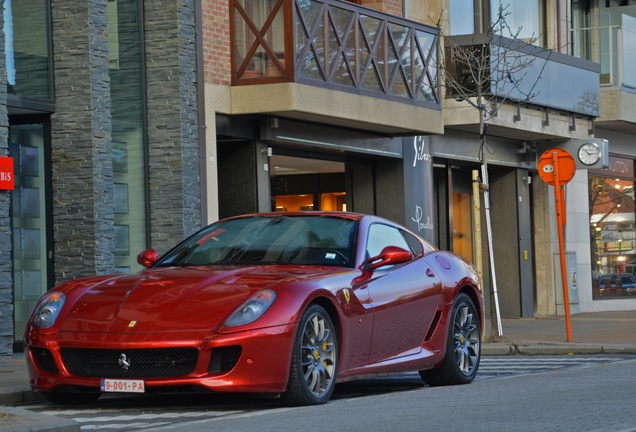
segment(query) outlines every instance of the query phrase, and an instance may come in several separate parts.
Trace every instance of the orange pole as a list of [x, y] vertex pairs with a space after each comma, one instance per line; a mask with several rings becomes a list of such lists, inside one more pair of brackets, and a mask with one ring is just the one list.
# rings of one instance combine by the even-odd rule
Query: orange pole
[[570, 313], [569, 300], [569, 295], [567, 282], [564, 237], [563, 230], [566, 223], [565, 210], [565, 201], [563, 188], [560, 183], [558, 160], [558, 152], [552, 152], [552, 159], [554, 170], [554, 190], [557, 218], [557, 225], [561, 271], [562, 287], [566, 328], [567, 342], [572, 342], [572, 334]]

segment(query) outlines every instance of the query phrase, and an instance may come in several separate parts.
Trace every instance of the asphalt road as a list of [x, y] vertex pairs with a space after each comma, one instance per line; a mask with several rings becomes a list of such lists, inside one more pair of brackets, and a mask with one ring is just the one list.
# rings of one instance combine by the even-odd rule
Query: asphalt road
[[276, 400], [253, 398], [237, 395], [229, 397], [221, 395], [146, 395], [142, 397], [109, 396], [90, 406], [60, 407], [45, 403], [26, 407], [40, 413], [71, 418], [82, 425], [82, 430], [223, 431], [259, 432], [280, 431], [359, 431], [363, 432], [386, 431], [515, 431], [572, 431], [635, 432], [636, 428], [633, 412], [636, 392], [636, 357], [591, 356], [515, 357], [485, 358], [477, 380], [472, 385], [431, 388], [424, 385], [417, 374], [406, 374], [342, 384], [337, 387], [333, 400], [324, 406], [295, 408], [282, 407]]

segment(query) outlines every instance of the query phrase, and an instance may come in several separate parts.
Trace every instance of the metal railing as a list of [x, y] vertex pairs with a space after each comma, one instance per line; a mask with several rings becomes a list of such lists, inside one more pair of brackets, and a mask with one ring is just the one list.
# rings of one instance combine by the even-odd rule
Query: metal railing
[[605, 87], [623, 87], [636, 89], [636, 29], [626, 25], [620, 26], [614, 25], [612, 26], [579, 28], [571, 30], [573, 43], [573, 55], [600, 63], [601, 68], [600, 77], [600, 86]]
[[232, 58], [232, 85], [243, 85], [287, 82], [295, 82], [342, 91], [441, 109], [438, 63], [438, 33], [437, 29], [350, 3], [334, 0], [230, 0], [230, 11]]
[[[475, 34], [445, 37], [446, 61], [446, 73], [452, 75], [457, 83], [467, 90], [468, 96], [475, 96], [478, 89], [482, 95], [493, 96], [506, 101], [589, 116], [598, 116], [600, 111], [599, 72], [599, 65], [587, 60], [529, 44], [523, 41], [490, 34]], [[480, 67], [483, 78], [475, 92], [471, 94], [472, 79], [475, 75], [472, 67]], [[458, 97], [451, 85], [447, 92], [447, 97]]]

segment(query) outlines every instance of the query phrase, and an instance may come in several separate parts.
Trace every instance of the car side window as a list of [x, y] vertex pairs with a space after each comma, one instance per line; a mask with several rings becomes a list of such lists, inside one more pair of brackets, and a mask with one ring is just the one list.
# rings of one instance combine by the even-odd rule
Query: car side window
[[412, 250], [400, 231], [397, 229], [387, 225], [377, 223], [370, 226], [367, 244], [367, 258], [378, 256], [386, 246], [396, 246], [404, 249], [408, 251]]
[[420, 256], [423, 255], [424, 251], [423, 245], [416, 237], [409, 233], [404, 231], [401, 231], [401, 233], [410, 247], [410, 249], [416, 256]]

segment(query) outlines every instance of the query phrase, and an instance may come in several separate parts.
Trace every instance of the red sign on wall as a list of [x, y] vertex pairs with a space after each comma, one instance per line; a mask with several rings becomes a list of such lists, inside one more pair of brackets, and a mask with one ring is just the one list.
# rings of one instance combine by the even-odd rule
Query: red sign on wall
[[12, 157], [0, 157], [0, 190], [13, 190], [15, 185], [14, 174], [14, 162]]

